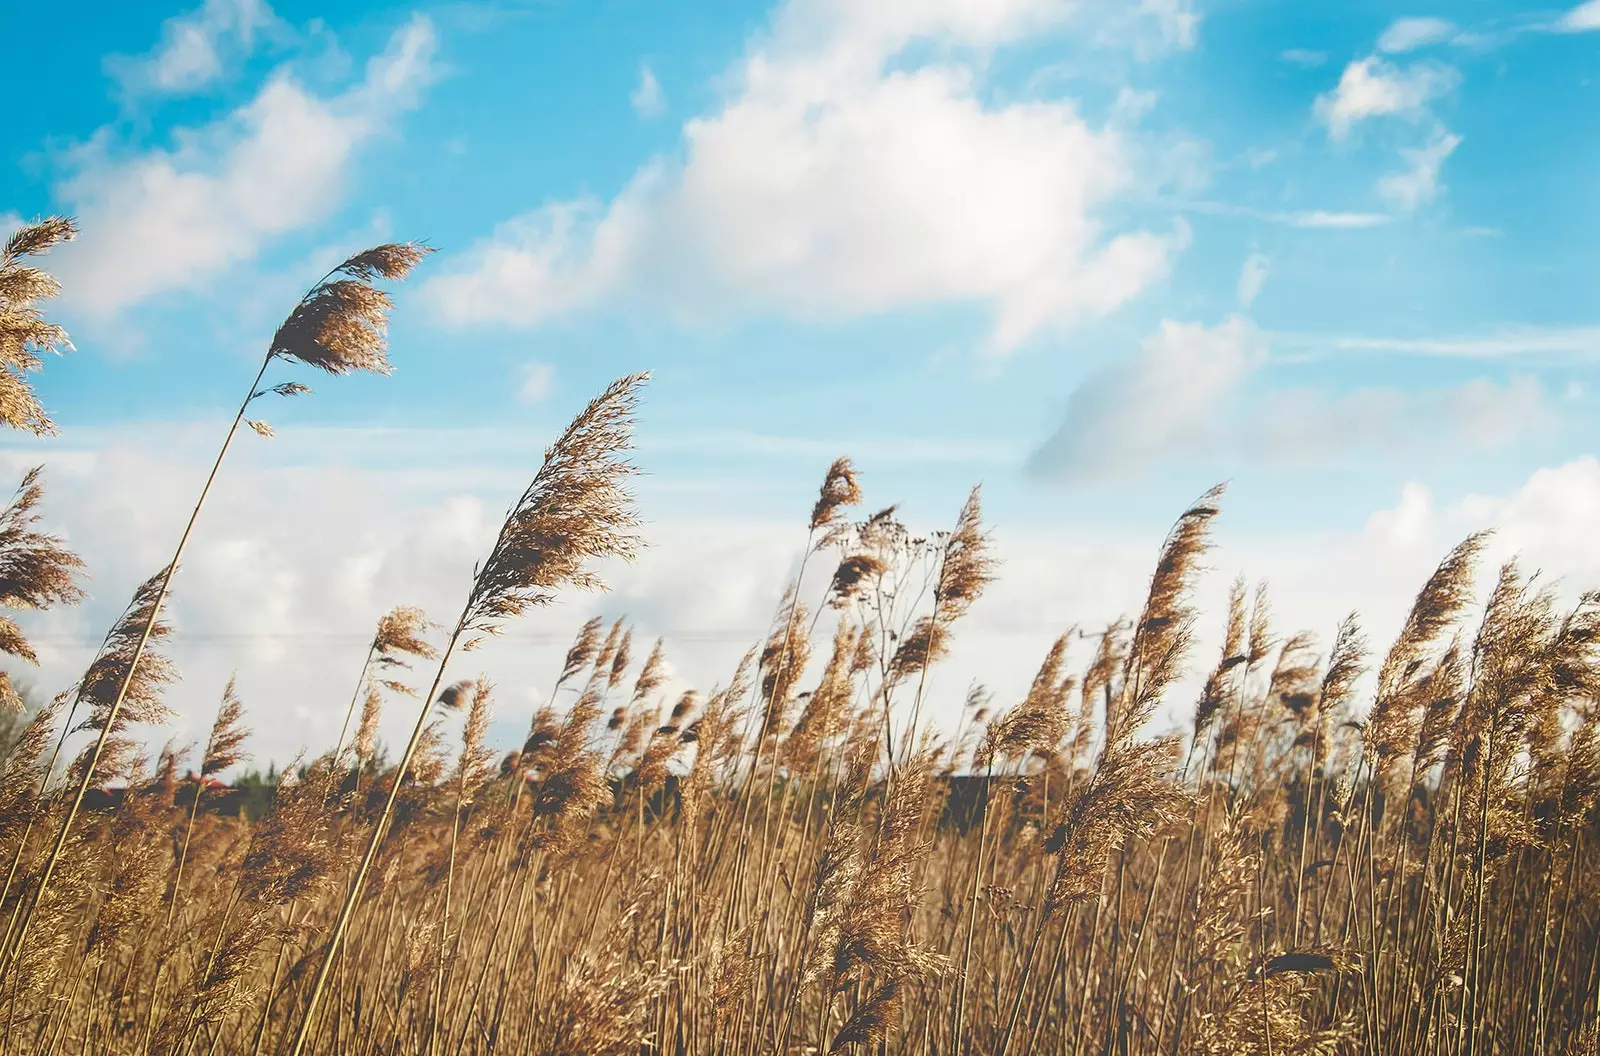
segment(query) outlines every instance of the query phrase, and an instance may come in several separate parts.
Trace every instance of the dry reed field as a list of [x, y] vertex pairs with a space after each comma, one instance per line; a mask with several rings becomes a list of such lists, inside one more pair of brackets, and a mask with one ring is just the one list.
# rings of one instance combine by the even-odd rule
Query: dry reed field
[[[458, 614], [397, 607], [376, 625], [338, 742], [285, 768], [265, 812], [247, 820], [207, 781], [246, 758], [250, 710], [227, 687], [203, 752], [146, 754], [161, 739], [171, 631], [162, 614], [192, 530], [204, 531], [204, 490], [169, 562], [138, 589], [79, 681], [15, 724], [0, 776], [1, 1053], [328, 1054], [968, 1053], [993, 1054], [1595, 1053], [1600, 1009], [1600, 744], [1600, 593], [1565, 606], [1542, 581], [1507, 563], [1484, 596], [1473, 589], [1484, 537], [1467, 538], [1421, 587], [1393, 643], [1368, 643], [1352, 614], [1323, 641], [1273, 626], [1266, 594], [1238, 583], [1225, 612], [1199, 613], [1193, 600], [1221, 490], [1183, 511], [1155, 559], [1144, 607], [1125, 621], [1054, 643], [1022, 700], [992, 703], [975, 687], [955, 729], [926, 714], [948, 643], [997, 571], [976, 489], [947, 530], [920, 532], [866, 506], [851, 462], [835, 462], [795, 540], [801, 570], [768, 632], [720, 686], [665, 698], [662, 643], [643, 649], [623, 623], [582, 625], [520, 751], [502, 757], [484, 745], [495, 686], [458, 677], [475, 642], [577, 590], [598, 589], [597, 562], [630, 557], [641, 542], [630, 488], [632, 416], [646, 378], [630, 375], [597, 396], [553, 442], [477, 568]], [[425, 247], [386, 244], [351, 258], [312, 286], [274, 336], [218, 456], [209, 488], [240, 425], [270, 433], [252, 408], [309, 390], [276, 374], [296, 365], [335, 374], [386, 371], [387, 283], [422, 263]], [[52, 430], [25, 377], [68, 339], [40, 313], [57, 286], [34, 259], [74, 230], [54, 218], [15, 233], [0, 260], [0, 417], [22, 430]], [[0, 517], [0, 601], [15, 612], [76, 603], [81, 561], [38, 525], [44, 484], [36, 471]], [[386, 764], [374, 736], [383, 709], [404, 709], [413, 732]], [[21, 662], [34, 658], [19, 623], [0, 615], [0, 649]], [[1190, 646], [1203, 620], [1215, 620], [1221, 651], [1199, 656]], [[1196, 701], [1174, 699], [1185, 670], [1209, 671]]]

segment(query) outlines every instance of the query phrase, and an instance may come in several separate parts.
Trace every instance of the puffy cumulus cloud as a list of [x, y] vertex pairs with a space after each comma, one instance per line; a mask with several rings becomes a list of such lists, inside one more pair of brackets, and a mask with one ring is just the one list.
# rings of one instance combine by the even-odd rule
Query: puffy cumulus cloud
[[1552, 425], [1557, 417], [1538, 381], [1518, 376], [1503, 383], [1484, 379], [1419, 391], [1369, 386], [1340, 394], [1310, 388], [1268, 387], [1258, 380], [1269, 360], [1267, 340], [1249, 321], [1236, 316], [1215, 327], [1167, 321], [1131, 356], [1090, 375], [1069, 397], [1061, 426], [1029, 457], [1029, 469], [1039, 477], [1075, 485], [1140, 471], [1160, 463], [1193, 458], [1313, 465], [1363, 452], [1411, 451], [1422, 456], [1445, 447], [1488, 448], [1509, 444], [1525, 434]]
[[1381, 196], [1395, 208], [1409, 212], [1431, 201], [1439, 192], [1441, 167], [1462, 142], [1462, 137], [1439, 128], [1430, 142], [1419, 148], [1400, 151], [1408, 166], [1404, 170], [1384, 176], [1378, 183], [1378, 190]]
[[60, 251], [57, 268], [67, 287], [66, 300], [91, 315], [103, 318], [160, 293], [205, 285], [230, 266], [251, 260], [270, 239], [322, 220], [340, 201], [349, 167], [360, 147], [389, 128], [398, 115], [418, 105], [422, 90], [435, 78], [436, 35], [429, 20], [418, 15], [393, 34], [385, 51], [368, 61], [363, 81], [333, 98], [319, 98], [283, 71], [271, 77], [253, 100], [217, 123], [176, 134], [176, 147], [120, 157], [106, 128], [65, 158], [71, 175], [55, 189], [58, 200], [80, 218], [82, 237]]
[[1403, 53], [1453, 39], [1458, 31], [1454, 23], [1445, 19], [1433, 17], [1408, 17], [1394, 20], [1377, 41], [1378, 50], [1387, 53]]
[[[840, 0], [795, 0], [778, 13], [770, 36], [752, 50], [737, 72], [736, 89], [723, 108], [685, 123], [681, 161], [653, 161], [611, 202], [580, 200], [553, 203], [508, 221], [429, 282], [426, 295], [444, 319], [529, 326], [592, 306], [603, 298], [628, 297], [690, 315], [736, 307], [802, 318], [838, 318], [943, 302], [977, 304], [994, 313], [993, 347], [1010, 350], [1045, 329], [1113, 310], [1163, 275], [1188, 231], [1112, 230], [1100, 214], [1135, 178], [1132, 150], [1121, 132], [1091, 126], [1072, 103], [1059, 100], [995, 104], [986, 100], [978, 67], [959, 56], [998, 47], [1067, 20], [1076, 5], [1048, 0], [845, 3]], [[911, 44], [932, 46], [932, 58], [907, 61]]]
[[1600, 30], [1600, 0], [1588, 0], [1565, 13], [1556, 25], [1559, 30], [1565, 32], [1584, 32]]
[[1428, 113], [1428, 103], [1449, 93], [1459, 84], [1460, 74], [1454, 67], [1432, 62], [1419, 62], [1403, 68], [1374, 55], [1347, 64], [1335, 89], [1318, 97], [1314, 105], [1314, 113], [1327, 127], [1331, 138], [1343, 141], [1360, 122], [1375, 118], [1390, 116], [1418, 121]]
[[163, 26], [161, 42], [145, 56], [110, 56], [106, 62], [107, 71], [120, 82], [128, 95], [157, 94], [187, 94], [203, 88], [225, 75], [227, 63], [239, 61], [248, 56], [262, 31], [283, 31], [283, 25], [264, 0], [207, 0], [200, 9], [167, 20]]

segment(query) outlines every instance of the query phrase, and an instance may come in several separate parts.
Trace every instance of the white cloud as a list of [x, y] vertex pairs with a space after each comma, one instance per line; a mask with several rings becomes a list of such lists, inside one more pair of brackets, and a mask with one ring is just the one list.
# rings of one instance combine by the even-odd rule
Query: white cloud
[[1213, 443], [1219, 408], [1242, 380], [1264, 363], [1267, 351], [1263, 338], [1249, 321], [1235, 315], [1218, 327], [1163, 321], [1157, 333], [1146, 339], [1137, 355], [1108, 367], [1084, 382], [1070, 397], [1061, 427], [1030, 459], [1031, 468], [1042, 475], [1070, 481], [1101, 479], [1146, 466], [1176, 451], [1209, 447]]
[[531, 362], [523, 365], [519, 372], [520, 382], [518, 390], [519, 399], [527, 403], [538, 403], [550, 394], [554, 377], [554, 366], [545, 362]]
[[1335, 341], [1335, 348], [1350, 350], [1391, 352], [1417, 355], [1466, 358], [1493, 358], [1548, 355], [1584, 361], [1600, 357], [1600, 327], [1545, 328], [1521, 327], [1486, 334], [1420, 338], [1398, 337], [1345, 337]]
[[1359, 453], [1411, 451], [1423, 456], [1448, 446], [1485, 449], [1505, 445], [1530, 432], [1553, 426], [1558, 419], [1541, 386], [1531, 378], [1517, 377], [1503, 384], [1481, 379], [1447, 387], [1409, 391], [1371, 386], [1335, 395], [1321, 389], [1251, 386], [1268, 362], [1267, 339], [1247, 320], [1236, 316], [1215, 327], [1165, 321], [1134, 355], [1091, 375], [1071, 394], [1059, 429], [1030, 456], [1028, 467], [1037, 476], [1073, 484], [1116, 478], [1160, 464], [1195, 458], [1256, 464], [1313, 465]]
[[1409, 17], [1398, 19], [1391, 24], [1380, 37], [1377, 43], [1378, 50], [1388, 53], [1403, 53], [1454, 38], [1458, 28], [1449, 20], [1433, 17]]
[[108, 128], [67, 157], [74, 173], [56, 188], [57, 198], [81, 219], [82, 238], [61, 250], [59, 267], [72, 303], [102, 318], [165, 291], [206, 285], [227, 267], [252, 259], [268, 240], [320, 220], [339, 203], [348, 166], [358, 147], [387, 129], [399, 113], [418, 105], [421, 91], [434, 78], [435, 35], [430, 21], [418, 16], [393, 35], [385, 52], [368, 62], [364, 81], [332, 99], [318, 98], [282, 71], [272, 77], [251, 102], [215, 124], [175, 134], [177, 146], [126, 158], [117, 156]]
[[1384, 176], [1377, 185], [1378, 193], [1395, 208], [1409, 212], [1431, 201], [1438, 192], [1440, 171], [1444, 163], [1462, 142], [1462, 137], [1440, 128], [1429, 143], [1420, 148], [1400, 151], [1408, 166], [1405, 170]]
[[1163, 38], [1163, 42], [1170, 46], [1182, 49], [1192, 48], [1196, 41], [1200, 18], [1188, 0], [1140, 0], [1140, 12], [1154, 19]]
[[1315, 229], [1364, 229], [1382, 226], [1391, 221], [1388, 215], [1360, 212], [1312, 210], [1281, 214], [1269, 214], [1280, 222], [1296, 227]]
[[1307, 69], [1317, 68], [1325, 64], [1328, 58], [1325, 52], [1299, 48], [1286, 50], [1280, 53], [1280, 59], [1292, 65]]
[[1350, 230], [1374, 228], [1390, 223], [1393, 218], [1387, 214], [1349, 211], [1324, 210], [1270, 211], [1226, 202], [1202, 201], [1189, 205], [1195, 211], [1215, 215], [1240, 216], [1268, 223], [1304, 229], [1335, 230]]
[[1460, 81], [1459, 73], [1451, 66], [1428, 62], [1419, 62], [1403, 69], [1374, 55], [1348, 64], [1334, 90], [1318, 97], [1314, 105], [1314, 114], [1328, 126], [1330, 138], [1344, 140], [1358, 123], [1375, 117], [1392, 116], [1415, 120], [1425, 116], [1429, 102], [1452, 91]]
[[259, 32], [281, 28], [281, 24], [265, 0], [207, 0], [200, 9], [164, 22], [161, 43], [143, 57], [113, 56], [106, 60], [107, 69], [129, 94], [182, 94], [194, 92], [219, 79], [225, 73], [225, 63], [244, 59], [251, 52]]
[[778, 14], [772, 35], [743, 61], [735, 94], [721, 109], [684, 125], [684, 160], [648, 165], [615, 200], [558, 202], [505, 223], [427, 286], [432, 305], [444, 318], [527, 326], [591, 306], [605, 297], [632, 296], [694, 315], [738, 307], [802, 318], [853, 316], [940, 302], [976, 303], [994, 313], [993, 347], [1008, 350], [1042, 331], [1114, 309], [1163, 275], [1188, 233], [1111, 230], [1098, 215], [1134, 178], [1130, 147], [1115, 130], [1092, 128], [1066, 100], [989, 104], [976, 69], [951, 60], [909, 66], [891, 63], [914, 40], [955, 48], [993, 48], [1066, 17], [1071, 5], [1043, 0], [858, 4], [835, 0], [795, 0]]
[[1240, 307], [1249, 308], [1258, 297], [1270, 272], [1270, 258], [1260, 252], [1253, 252], [1246, 259], [1241, 269], [1237, 284], [1237, 296]]
[[1600, 30], [1600, 0], [1590, 0], [1568, 11], [1557, 23], [1558, 29], [1564, 32], [1582, 32]]
[[641, 117], [650, 118], [657, 117], [665, 111], [665, 101], [664, 94], [657, 78], [652, 69], [647, 65], [641, 65], [638, 85], [629, 98], [634, 109]]

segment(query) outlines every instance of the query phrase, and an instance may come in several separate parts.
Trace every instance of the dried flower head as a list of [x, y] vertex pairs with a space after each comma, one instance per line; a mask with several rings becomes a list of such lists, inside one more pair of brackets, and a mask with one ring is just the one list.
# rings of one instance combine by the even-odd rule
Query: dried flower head
[[553, 601], [557, 588], [602, 589], [603, 583], [588, 565], [607, 558], [632, 559], [639, 544], [634, 501], [625, 484], [637, 469], [627, 459], [639, 390], [649, 375], [637, 374], [618, 379], [584, 409], [545, 453], [544, 463], [503, 524], [495, 544], [476, 577], [462, 621], [463, 629], [483, 635], [495, 633], [502, 621]]
[[815, 531], [835, 522], [842, 508], [861, 503], [862, 495], [851, 460], [847, 457], [841, 457], [832, 464], [826, 474], [810, 519], [810, 530]]
[[[13, 500], [0, 514], [0, 609], [41, 610], [60, 604], [75, 604], [83, 594], [77, 580], [84, 566], [82, 560], [65, 547], [62, 539], [33, 529], [39, 518], [36, 508], [43, 495], [40, 467], [27, 472]], [[29, 664], [38, 664], [37, 656], [16, 622], [9, 616], [0, 613], [0, 652], [15, 656]], [[0, 693], [0, 708], [10, 704], [9, 710], [20, 710], [20, 702], [7, 679], [4, 693]]]
[[[163, 688], [178, 679], [176, 668], [156, 648], [170, 638], [171, 628], [164, 618], [149, 621], [160, 599], [167, 576], [165, 568], [146, 580], [136, 591], [130, 603], [104, 639], [100, 651], [78, 684], [79, 701], [91, 707], [90, 715], [77, 726], [77, 730], [101, 730], [110, 720], [112, 733], [118, 733], [131, 723], [163, 723], [171, 713], [162, 701]], [[148, 643], [130, 679], [128, 670], [148, 625]], [[125, 677], [129, 682], [120, 707], [111, 712]], [[103, 764], [98, 773], [106, 773]]]
[[635, 683], [631, 698], [632, 703], [642, 702], [656, 691], [666, 678], [663, 652], [664, 640], [658, 637]]
[[371, 647], [379, 666], [410, 667], [405, 657], [415, 657], [426, 661], [438, 658], [438, 650], [423, 637], [430, 624], [423, 610], [414, 606], [402, 605], [396, 607], [379, 619]]
[[52, 217], [24, 226], [12, 234], [0, 249], [0, 423], [40, 435], [54, 435], [56, 430], [25, 377], [42, 367], [42, 353], [59, 353], [73, 348], [65, 329], [46, 321], [36, 305], [59, 294], [60, 284], [44, 270], [25, 264], [23, 259], [43, 253], [75, 237], [77, 228], [70, 218]]
[[306, 294], [273, 336], [268, 357], [297, 361], [339, 376], [363, 370], [386, 375], [393, 370], [387, 359], [386, 328], [392, 302], [386, 293], [372, 285], [377, 278], [396, 280], [404, 278], [432, 249], [416, 243], [382, 245], [348, 258]]
[[246, 757], [242, 747], [251, 732], [242, 725], [243, 705], [236, 693], [234, 677], [230, 676], [223, 692], [222, 701], [212, 727], [202, 760], [202, 777], [210, 777], [235, 765]]
[[604, 624], [603, 617], [596, 616], [585, 623], [566, 655], [561, 674], [556, 683], [556, 689], [582, 671], [596, 655], [600, 644], [600, 632]]

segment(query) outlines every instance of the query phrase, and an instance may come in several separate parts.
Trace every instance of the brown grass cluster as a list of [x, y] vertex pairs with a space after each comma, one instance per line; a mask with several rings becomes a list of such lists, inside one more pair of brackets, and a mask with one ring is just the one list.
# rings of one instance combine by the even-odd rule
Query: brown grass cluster
[[[1561, 608], [1553, 588], [1509, 562], [1483, 598], [1473, 588], [1481, 535], [1447, 554], [1376, 666], [1353, 614], [1317, 637], [1275, 629], [1267, 592], [1239, 580], [1217, 620], [1219, 655], [1192, 656], [1202, 616], [1193, 602], [1221, 489], [1184, 511], [1160, 549], [1141, 611], [1092, 635], [1063, 628], [1020, 699], [1004, 708], [974, 685], [954, 731], [930, 719], [944, 654], [998, 570], [975, 489], [948, 531], [914, 533], [892, 507], [851, 520], [864, 492], [849, 459], [830, 466], [806, 524], [800, 569], [761, 639], [722, 685], [687, 691], [670, 676], [670, 641], [639, 649], [625, 619], [584, 623], [521, 747], [500, 757], [486, 745], [495, 686], [450, 669], [481, 638], [577, 589], [600, 588], [596, 563], [638, 551], [629, 455], [642, 375], [622, 378], [584, 408], [555, 442], [468, 580], [453, 624], [401, 605], [378, 621], [334, 746], [285, 768], [264, 813], [246, 818], [213, 783], [247, 756], [247, 710], [230, 681], [202, 749], [166, 748], [148, 765], [174, 678], [162, 609], [205, 492], [168, 565], [139, 588], [78, 683], [21, 722], [0, 764], [0, 1053], [251, 1054], [988, 1054], [1594, 1054], [1600, 1003], [1600, 594]], [[312, 288], [275, 336], [261, 368], [292, 361], [336, 374], [388, 371], [383, 335], [390, 301], [374, 282], [404, 276], [425, 251], [400, 244], [357, 254]], [[0, 256], [0, 415], [19, 429], [49, 428], [21, 375], [67, 338], [38, 314], [55, 283], [25, 261], [73, 232], [59, 219], [23, 229]], [[19, 613], [78, 601], [79, 561], [35, 524], [43, 490], [35, 471], [0, 518], [0, 604]], [[413, 709], [411, 738], [387, 764], [376, 734], [389, 703]], [[1178, 734], [1161, 732], [1184, 674], [1197, 664], [1200, 691]], [[256, 376], [217, 462], [255, 399], [306, 391]], [[0, 650], [32, 660], [20, 623], [0, 614]]]

